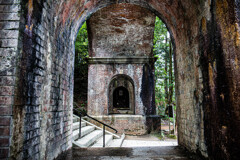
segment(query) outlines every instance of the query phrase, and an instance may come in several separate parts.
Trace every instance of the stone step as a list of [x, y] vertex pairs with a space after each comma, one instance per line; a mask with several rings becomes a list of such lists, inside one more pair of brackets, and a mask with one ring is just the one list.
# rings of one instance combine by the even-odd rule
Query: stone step
[[73, 116], [73, 123], [78, 122], [79, 122], [79, 117], [75, 116]]
[[[92, 123], [91, 124], [88, 120], [87, 122], [87, 119], [82, 119], [82, 121], [87, 123], [87, 125], [95, 126], [96, 129], [103, 130], [103, 128], [101, 128]], [[106, 135], [107, 134], [110, 134], [114, 136], [114, 138], [122, 138], [120, 136], [107, 130], [105, 130]]]
[[109, 145], [108, 147], [121, 147], [121, 140], [119, 139], [113, 139]]
[[[86, 126], [82, 128], [81, 129], [81, 137], [82, 137], [95, 130], [95, 127], [93, 126]], [[73, 140], [75, 140], [79, 138], [79, 130], [75, 130], [74, 132], [73, 130], [73, 138], [72, 136]]]
[[90, 147], [83, 150], [83, 149], [75, 147], [68, 153], [70, 154], [72, 159], [93, 160], [91, 159], [108, 160], [187, 160], [192, 159], [201, 160], [204, 158], [201, 158], [194, 154], [188, 152], [182, 148], [181, 147], [171, 146], [160, 146], [158, 147], [131, 147], [123, 148], [119, 147], [105, 148], [92, 148]]
[[[77, 146], [83, 148], [91, 146], [92, 147], [94, 148], [101, 147], [99, 148], [103, 147], [103, 139], [102, 135], [103, 135], [103, 129], [89, 122], [84, 119], [82, 119], [81, 138], [79, 138], [79, 116], [78, 118], [75, 114], [73, 117], [73, 136], [72, 141], [74, 146]], [[121, 137], [106, 130], [105, 133], [106, 133], [105, 138], [105, 147], [107, 147], [111, 145], [113, 146], [120, 147], [124, 138], [123, 136]], [[121, 139], [122, 140], [117, 140], [117, 139]]]
[[[94, 145], [90, 147], [95, 147], [95, 148], [99, 147], [103, 147], [103, 136], [101, 136], [94, 144]], [[105, 147], [109, 147], [108, 146], [111, 142], [113, 139], [113, 135], [105, 135]]]
[[[79, 129], [79, 122], [75, 122], [74, 124], [73, 122], [73, 131], [77, 129]], [[86, 122], [81, 122], [81, 128], [85, 127], [86, 126]]]
[[123, 134], [122, 133], [121, 138], [119, 138], [113, 139], [109, 145], [109, 147], [121, 147], [123, 142], [125, 138], [125, 134]]
[[92, 144], [103, 135], [103, 132], [100, 130], [94, 130], [94, 131], [83, 137], [75, 141], [75, 144], [79, 146], [80, 147], [84, 147], [82, 148], [87, 147], [88, 147]]

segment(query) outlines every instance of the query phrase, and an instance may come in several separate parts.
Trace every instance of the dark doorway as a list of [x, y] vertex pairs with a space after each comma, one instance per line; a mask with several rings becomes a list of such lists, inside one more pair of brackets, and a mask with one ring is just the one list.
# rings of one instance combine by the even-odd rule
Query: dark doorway
[[129, 109], [129, 94], [128, 90], [124, 87], [121, 86], [121, 87], [116, 88], [113, 93], [113, 108], [122, 109]]

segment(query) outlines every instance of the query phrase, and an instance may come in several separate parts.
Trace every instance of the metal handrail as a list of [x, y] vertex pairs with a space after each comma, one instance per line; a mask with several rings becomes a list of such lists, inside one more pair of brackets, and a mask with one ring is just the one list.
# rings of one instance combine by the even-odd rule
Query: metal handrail
[[80, 118], [79, 129], [79, 138], [81, 138], [81, 117], [85, 116], [103, 125], [103, 147], [105, 147], [105, 127], [107, 127], [115, 131], [116, 134], [118, 131], [112, 127], [94, 118], [88, 115], [87, 113], [79, 111], [79, 110], [73, 108], [74, 111], [78, 113]]

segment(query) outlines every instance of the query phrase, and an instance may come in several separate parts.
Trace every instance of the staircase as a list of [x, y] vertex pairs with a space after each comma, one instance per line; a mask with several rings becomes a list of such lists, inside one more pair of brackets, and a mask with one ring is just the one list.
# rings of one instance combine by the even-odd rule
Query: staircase
[[[82, 118], [81, 121], [81, 137], [79, 137], [79, 127], [80, 119], [78, 116], [74, 115], [73, 116], [73, 135], [72, 139], [73, 141], [73, 145], [76, 146], [83, 148], [92, 147], [103, 147], [103, 129], [87, 121]], [[117, 135], [106, 130], [105, 131], [105, 147], [121, 147], [123, 141], [125, 136], [124, 133], [121, 137]]]

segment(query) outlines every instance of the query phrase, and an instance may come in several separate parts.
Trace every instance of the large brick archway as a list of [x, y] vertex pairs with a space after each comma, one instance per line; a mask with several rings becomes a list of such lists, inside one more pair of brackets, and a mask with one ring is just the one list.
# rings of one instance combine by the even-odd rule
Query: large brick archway
[[193, 0], [189, 1], [183, 0], [174, 1], [168, 0], [126, 0], [121, 1], [101, 0], [92, 0], [88, 1], [74, 0], [44, 1], [11, 0], [0, 2], [0, 26], [1, 38], [0, 42], [1, 57], [0, 80], [0, 152], [1, 158], [11, 157], [20, 159], [25, 158], [40, 159], [47, 158], [52, 159], [72, 147], [71, 138], [73, 83], [74, 41], [81, 24], [96, 11], [114, 3], [130, 3], [139, 5], [152, 11], [164, 21], [168, 27], [174, 40], [175, 60], [175, 66], [178, 114], [177, 119], [179, 125], [178, 128], [179, 144], [194, 152], [198, 152], [205, 156], [209, 156], [216, 159], [236, 159], [240, 143], [238, 136], [240, 129], [240, 115], [239, 111], [240, 101], [240, 73], [239, 62], [240, 56], [239, 23], [240, 11], [239, 2], [230, 0], [211, 0], [201, 1]]

